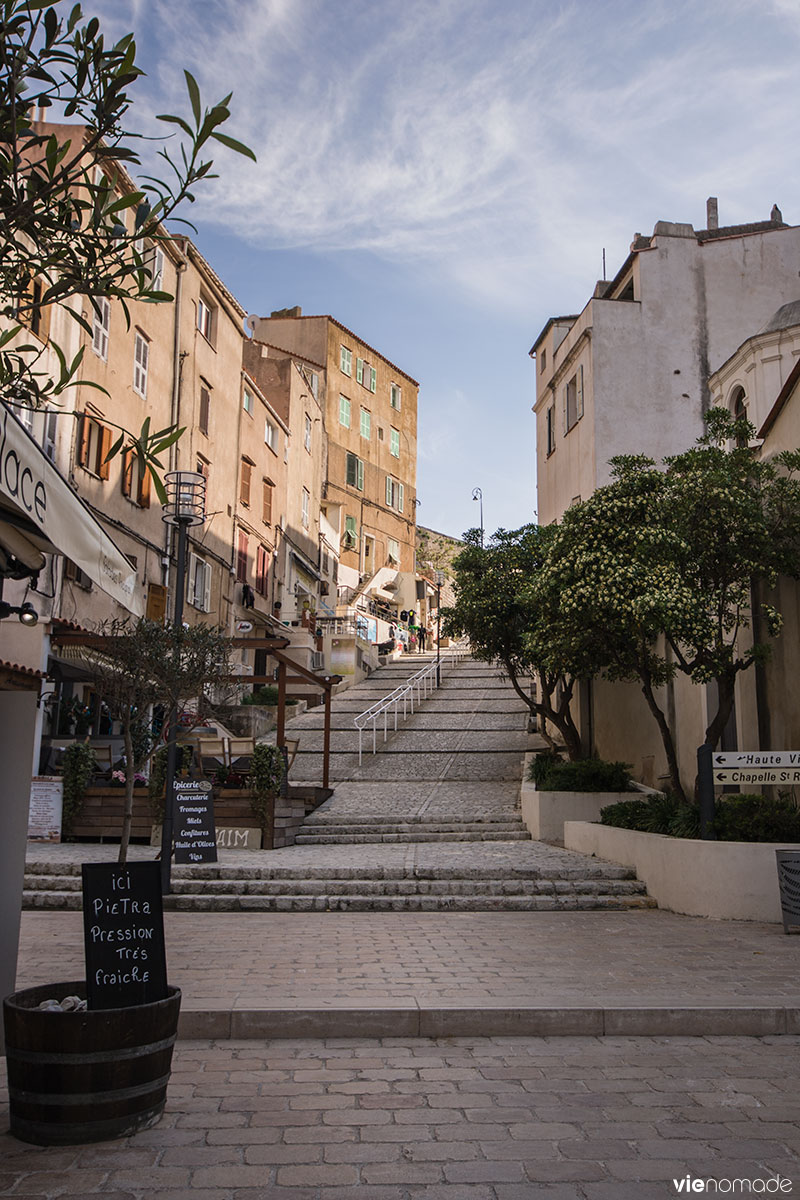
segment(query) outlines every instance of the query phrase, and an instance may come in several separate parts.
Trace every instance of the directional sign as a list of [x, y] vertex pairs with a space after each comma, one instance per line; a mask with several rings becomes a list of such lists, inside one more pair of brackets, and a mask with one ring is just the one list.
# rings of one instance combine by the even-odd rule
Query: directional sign
[[731, 767], [719, 769], [715, 764], [713, 774], [715, 784], [722, 785], [753, 784], [789, 784], [800, 783], [800, 766], [796, 767]]
[[731, 751], [727, 752], [713, 752], [713, 766], [715, 770], [720, 769], [769, 768], [794, 767], [800, 769], [800, 751]]

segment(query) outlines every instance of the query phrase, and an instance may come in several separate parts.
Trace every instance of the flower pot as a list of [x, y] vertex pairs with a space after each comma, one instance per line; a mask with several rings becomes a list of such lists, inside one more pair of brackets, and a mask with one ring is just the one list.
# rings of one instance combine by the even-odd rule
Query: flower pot
[[84, 981], [45, 985], [21, 991], [3, 1001], [11, 1133], [22, 1141], [40, 1145], [65, 1145], [102, 1141], [127, 1136], [157, 1123], [164, 1109], [181, 999], [180, 989], [169, 986], [166, 1000], [123, 1008], [69, 1012], [38, 1010], [38, 1004], [49, 997], [86, 996]]

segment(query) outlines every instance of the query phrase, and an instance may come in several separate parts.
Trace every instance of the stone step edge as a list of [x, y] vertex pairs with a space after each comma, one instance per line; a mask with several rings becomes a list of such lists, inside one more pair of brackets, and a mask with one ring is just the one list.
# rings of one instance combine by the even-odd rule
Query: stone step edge
[[177, 1034], [180, 1040], [322, 1038], [547, 1037], [562, 1036], [611, 1037], [764, 1036], [800, 1035], [800, 1007], [760, 1005], [726, 1006], [665, 1005], [607, 1006], [547, 1006], [513, 1007], [428, 1005], [412, 1000], [405, 1004], [368, 1004], [358, 1007], [294, 1008], [290, 1005], [260, 1008], [182, 1010]]

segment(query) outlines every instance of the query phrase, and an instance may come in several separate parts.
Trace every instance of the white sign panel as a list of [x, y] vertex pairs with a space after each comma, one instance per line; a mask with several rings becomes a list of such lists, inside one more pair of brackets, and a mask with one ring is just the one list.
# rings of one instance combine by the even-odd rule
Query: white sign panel
[[800, 751], [730, 751], [726, 752], [713, 752], [713, 769], [741, 769], [762, 767], [767, 768], [796, 767], [800, 770]]
[[53, 842], [61, 842], [63, 791], [63, 778], [59, 776], [37, 776], [32, 778], [29, 810], [28, 839], [32, 841]]
[[721, 785], [764, 784], [789, 784], [800, 783], [800, 767], [792, 768], [767, 768], [763, 767], [718, 769], [714, 768], [714, 783]]

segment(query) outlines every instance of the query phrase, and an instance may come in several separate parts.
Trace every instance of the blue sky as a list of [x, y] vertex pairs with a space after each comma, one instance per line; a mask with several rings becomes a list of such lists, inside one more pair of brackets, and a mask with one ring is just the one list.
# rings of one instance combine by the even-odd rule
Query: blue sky
[[796, 141], [800, 103], [796, 67], [800, 37], [800, 0], [578, 0], [263, 0], [97, 0], [93, 7], [114, 34], [135, 30], [145, 79], [134, 89], [136, 119], [145, 130], [153, 113], [186, 111], [182, 68], [196, 75], [208, 103], [233, 90], [231, 131], [256, 150], [258, 165], [224, 151], [215, 156], [221, 177], [200, 192], [192, 213], [199, 247], [246, 310], [261, 314], [299, 303], [305, 313], [331, 313], [420, 382], [419, 522], [456, 536], [479, 519], [471, 491], [482, 487], [486, 529], [513, 528], [535, 517], [534, 368], [527, 351], [550, 314], [580, 311], [601, 274], [604, 247], [611, 277], [624, 259], [635, 231], [649, 233], [659, 218], [705, 225], [705, 197], [718, 195], [722, 225], [767, 218], [776, 201], [791, 224], [800, 222]]

